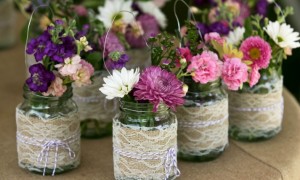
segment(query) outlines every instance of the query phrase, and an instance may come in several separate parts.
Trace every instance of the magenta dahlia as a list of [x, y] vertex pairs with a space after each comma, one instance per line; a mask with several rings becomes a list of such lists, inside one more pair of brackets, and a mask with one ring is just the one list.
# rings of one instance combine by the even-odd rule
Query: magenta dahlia
[[142, 73], [138, 82], [135, 86], [136, 90], [134, 94], [136, 100], [147, 100], [154, 105], [154, 112], [156, 111], [160, 103], [164, 103], [174, 111], [177, 105], [183, 105], [184, 101], [183, 96], [184, 98], [183, 83], [179, 81], [175, 75], [167, 71], [162, 69], [159, 67], [152, 66], [145, 69], [143, 73]]
[[240, 49], [243, 53], [244, 55], [243, 59], [252, 61], [254, 63], [251, 65], [255, 66], [256, 65], [259, 69], [263, 68], [267, 68], [270, 62], [272, 50], [270, 46], [266, 41], [261, 38], [257, 36], [251, 36], [242, 42]]

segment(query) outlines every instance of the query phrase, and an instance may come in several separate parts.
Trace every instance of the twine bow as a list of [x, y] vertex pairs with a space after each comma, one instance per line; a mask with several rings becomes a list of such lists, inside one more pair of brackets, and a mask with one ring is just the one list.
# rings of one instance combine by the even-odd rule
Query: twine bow
[[176, 153], [177, 153], [175, 148], [170, 148], [167, 152], [165, 160], [165, 171], [166, 175], [165, 180], [167, 180], [169, 177], [171, 173], [172, 169], [173, 169], [173, 170], [175, 177], [178, 177], [180, 174], [180, 172], [177, 166], [177, 158]]
[[69, 154], [69, 157], [72, 159], [76, 158], [74, 157], [76, 156], [74, 151], [70, 148], [69, 144], [63, 141], [59, 140], [52, 140], [50, 141], [46, 141], [48, 142], [44, 143], [42, 147], [43, 147], [39, 155], [37, 160], [38, 162], [42, 162], [43, 159], [45, 159], [45, 162], [43, 172], [43, 176], [45, 176], [46, 169], [48, 161], [48, 158], [49, 152], [51, 148], [55, 148], [54, 169], [53, 167], [52, 176], [56, 175], [55, 174], [57, 164], [58, 154], [58, 149], [59, 147], [68, 150]]

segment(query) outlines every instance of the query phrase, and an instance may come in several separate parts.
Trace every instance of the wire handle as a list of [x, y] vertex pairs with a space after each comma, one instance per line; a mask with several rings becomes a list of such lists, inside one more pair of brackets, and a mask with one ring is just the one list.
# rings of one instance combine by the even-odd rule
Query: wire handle
[[53, 17], [54, 14], [52, 8], [45, 4], [46, 5], [40, 5], [35, 8], [31, 14], [29, 20], [27, 28], [26, 36], [25, 45], [24, 53], [25, 61], [25, 65], [26, 71], [28, 74], [28, 69], [27, 54], [26, 52], [28, 41], [30, 28], [33, 16], [38, 9], [41, 8], [46, 8], [50, 9], [50, 11]]
[[[112, 20], [111, 25], [108, 29], [108, 31], [106, 33], [104, 41], [102, 56], [102, 61], [103, 59], [104, 66], [106, 70], [109, 74], [110, 76], [111, 74], [107, 67], [105, 63], [105, 52], [107, 40], [109, 33], [111, 30], [113, 26], [114, 21], [115, 23], [116, 18], [118, 15], [118, 14], [123, 12], [131, 14], [135, 20], [135, 16], [133, 12], [124, 10], [119, 11], [115, 16], [114, 16]], [[144, 36], [142, 35], [141, 35], [147, 47], [150, 49], [150, 47], [147, 42]], [[136, 21], [134, 21], [135, 25], [138, 25]]]
[[[180, 33], [181, 27], [180, 22], [178, 17], [176, 8], [178, 3], [178, 2], [182, 2], [187, 8], [188, 6], [188, 13], [189, 11], [188, 18], [190, 21], [190, 15], [195, 22], [196, 22], [195, 16], [194, 15], [190, 8], [190, 6], [183, 0], [176, 0], [174, 4], [173, 9], [174, 15], [176, 19], [177, 25], [178, 30], [180, 39], [180, 48], [182, 45], [182, 40], [181, 42], [182, 38]], [[200, 37], [202, 40], [203, 42], [203, 37], [201, 32], [199, 28], [198, 31], [198, 35], [199, 33]]]

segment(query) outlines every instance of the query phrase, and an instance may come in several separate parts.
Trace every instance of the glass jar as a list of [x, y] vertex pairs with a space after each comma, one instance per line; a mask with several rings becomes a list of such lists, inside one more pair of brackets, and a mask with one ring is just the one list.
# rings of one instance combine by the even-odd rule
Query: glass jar
[[105, 95], [100, 92], [99, 89], [104, 84], [103, 78], [109, 74], [105, 71], [95, 71], [93, 78], [93, 82], [91, 85], [83, 87], [73, 87], [74, 94], [73, 99], [76, 103], [78, 107], [79, 113], [79, 118], [81, 122], [81, 137], [88, 138], [99, 138], [107, 135], [111, 135], [112, 131], [112, 120], [115, 115], [118, 111], [118, 100], [106, 100]]
[[67, 91], [60, 97], [47, 97], [33, 92], [28, 89], [26, 85], [24, 87], [24, 101], [16, 107], [17, 141], [18, 163], [20, 167], [36, 173], [45, 175], [61, 173], [76, 168], [80, 163], [80, 123], [78, 117], [77, 107], [72, 99], [72, 88], [68, 87]]
[[16, 19], [13, 2], [12, 0], [0, 0], [0, 43], [0, 49], [12, 46], [15, 41], [15, 30], [14, 32], [15, 26], [15, 19]]
[[129, 57], [130, 59], [128, 63], [126, 63], [126, 67], [130, 69], [139, 67], [139, 68], [143, 69], [150, 66], [151, 64], [151, 52], [149, 48], [141, 48], [139, 49], [131, 49], [126, 51], [126, 53]]
[[278, 76], [275, 72], [271, 75], [263, 75], [257, 85], [256, 85], [251, 88], [248, 86], [244, 86], [242, 90], [237, 92], [229, 92], [229, 106], [230, 116], [229, 120], [230, 128], [229, 133], [230, 137], [236, 140], [247, 141], [257, 141], [269, 139], [271, 138], [280, 132], [283, 115], [283, 99], [282, 94], [283, 82], [283, 78]]
[[189, 161], [199, 161], [197, 162], [213, 160], [223, 153], [228, 143], [228, 95], [221, 85], [220, 80], [203, 85], [196, 83], [190, 78], [185, 78], [184, 82], [188, 85], [189, 89], [185, 97], [185, 101], [184, 105], [177, 108], [176, 116], [178, 117], [178, 158]]
[[177, 155], [176, 157], [177, 142], [176, 138], [177, 134], [177, 122], [176, 117], [165, 105], [159, 105], [157, 112], [153, 112], [153, 105], [146, 103], [137, 103], [121, 101], [120, 108], [120, 113], [113, 119], [113, 146], [114, 174], [116, 179], [173, 179], [179, 175], [179, 171], [177, 168]]

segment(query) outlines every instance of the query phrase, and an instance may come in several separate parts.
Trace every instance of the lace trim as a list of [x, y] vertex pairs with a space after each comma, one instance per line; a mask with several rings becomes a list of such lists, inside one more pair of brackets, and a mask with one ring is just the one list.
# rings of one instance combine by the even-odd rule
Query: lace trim
[[115, 119], [113, 125], [113, 136], [114, 158], [114, 173], [116, 179], [166, 179], [170, 177], [176, 177], [180, 175], [180, 172], [177, 167], [176, 140], [177, 122], [169, 126], [148, 128], [134, 129], [127, 125], [124, 125]]

